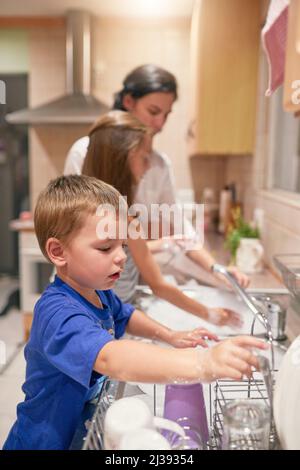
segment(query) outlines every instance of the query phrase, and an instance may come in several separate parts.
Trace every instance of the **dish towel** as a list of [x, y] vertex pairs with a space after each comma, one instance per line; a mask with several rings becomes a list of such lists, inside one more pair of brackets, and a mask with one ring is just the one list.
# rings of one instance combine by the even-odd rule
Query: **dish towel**
[[204, 397], [202, 384], [198, 383], [196, 384], [177, 384], [167, 385], [165, 392], [164, 412], [163, 417], [175, 421], [183, 427], [186, 435], [189, 439], [189, 448], [205, 449], [209, 438], [209, 434]]
[[266, 96], [270, 96], [283, 82], [284, 76], [285, 56], [287, 29], [287, 24], [289, 0], [271, 0], [266, 21], [261, 34], [262, 42], [267, 58], [269, 66], [269, 81], [268, 88], [265, 94]]

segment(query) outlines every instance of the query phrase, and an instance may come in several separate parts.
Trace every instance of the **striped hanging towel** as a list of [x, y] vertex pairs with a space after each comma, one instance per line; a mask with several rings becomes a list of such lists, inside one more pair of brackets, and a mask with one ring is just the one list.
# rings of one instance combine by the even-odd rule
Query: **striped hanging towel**
[[263, 46], [268, 60], [269, 68], [269, 81], [268, 88], [265, 94], [269, 97], [283, 82], [284, 76], [285, 54], [287, 30], [287, 24], [289, 0], [271, 0], [266, 21], [261, 34]]

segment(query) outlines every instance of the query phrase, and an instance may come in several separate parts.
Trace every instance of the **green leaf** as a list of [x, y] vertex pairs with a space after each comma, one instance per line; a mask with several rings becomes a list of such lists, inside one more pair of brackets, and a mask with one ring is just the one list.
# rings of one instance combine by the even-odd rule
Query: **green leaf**
[[234, 224], [235, 226], [230, 229], [227, 234], [225, 241], [225, 247], [230, 251], [232, 259], [235, 263], [237, 250], [239, 246], [241, 238], [260, 238], [259, 228], [253, 227], [243, 219], [239, 212], [238, 217], [234, 217]]

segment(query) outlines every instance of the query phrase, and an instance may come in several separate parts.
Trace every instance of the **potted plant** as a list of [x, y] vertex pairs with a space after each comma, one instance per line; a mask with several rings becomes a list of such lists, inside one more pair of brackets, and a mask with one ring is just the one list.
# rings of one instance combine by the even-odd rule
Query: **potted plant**
[[[245, 272], [259, 272], [261, 269], [261, 264], [263, 252], [263, 248], [259, 241], [260, 235], [259, 229], [246, 222], [242, 216], [240, 206], [231, 210], [232, 221], [227, 232], [225, 242], [225, 247], [230, 251], [231, 257], [231, 263], [235, 264]], [[252, 239], [253, 241], [249, 240], [247, 241], [244, 239]], [[243, 244], [243, 250], [241, 249]]]

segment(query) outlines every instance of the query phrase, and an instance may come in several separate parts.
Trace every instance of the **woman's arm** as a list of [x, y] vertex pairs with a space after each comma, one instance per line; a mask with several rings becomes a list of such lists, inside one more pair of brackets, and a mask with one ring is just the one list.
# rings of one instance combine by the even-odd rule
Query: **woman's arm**
[[136, 240], [128, 239], [128, 246], [135, 263], [137, 266], [144, 280], [151, 288], [155, 295], [166, 300], [180, 308], [204, 319], [208, 319], [208, 309], [203, 305], [193, 299], [190, 298], [180, 291], [177, 287], [170, 284], [165, 281], [161, 273], [159, 266], [152, 255], [144, 239], [140, 238]]
[[129, 239], [128, 241], [128, 245], [134, 260], [144, 280], [151, 288], [154, 294], [159, 297], [170, 302], [180, 308], [205, 320], [219, 325], [230, 324], [237, 326], [241, 323], [238, 315], [230, 310], [219, 308], [209, 309], [204, 305], [187, 296], [176, 287], [166, 282], [162, 275], [159, 267], [147, 246], [147, 243], [141, 237], [135, 240]]
[[[228, 280], [222, 275], [218, 273], [212, 273], [212, 266], [217, 262], [212, 256], [205, 248], [200, 245], [198, 249], [186, 251], [186, 255], [193, 261], [197, 264], [201, 266], [208, 271], [220, 282], [226, 285], [227, 287], [232, 288], [232, 287]], [[240, 271], [235, 267], [228, 267], [228, 269], [236, 279], [239, 284], [244, 288], [248, 286], [250, 281], [248, 276]]]
[[[212, 266], [217, 262], [214, 258], [203, 246], [199, 245], [192, 250], [186, 250], [185, 253], [187, 257], [207, 271], [211, 273], [214, 277], [218, 283], [224, 284], [231, 289], [232, 287], [228, 280], [221, 274], [212, 272]], [[154, 254], [163, 251], [170, 249], [172, 244], [182, 246], [178, 240], [175, 240], [171, 235], [170, 237], [160, 238], [156, 240], [148, 240], [147, 243], [150, 252]], [[228, 269], [235, 278], [240, 285], [245, 288], [248, 286], [250, 281], [248, 276], [240, 271], [239, 269], [233, 266], [229, 266]]]

